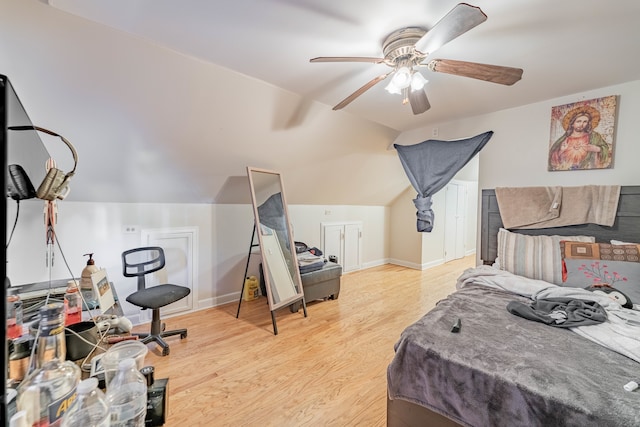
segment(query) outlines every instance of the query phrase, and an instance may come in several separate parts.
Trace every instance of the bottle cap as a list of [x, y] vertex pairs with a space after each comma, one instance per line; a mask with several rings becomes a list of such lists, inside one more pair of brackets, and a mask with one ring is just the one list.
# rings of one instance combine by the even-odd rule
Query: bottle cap
[[121, 360], [120, 360], [118, 364], [118, 370], [128, 370], [136, 367], [136, 363], [134, 359], [132, 358], [125, 358]]
[[638, 383], [634, 381], [631, 381], [623, 386], [624, 390], [631, 392], [637, 389], [638, 389], [639, 385]]
[[28, 422], [27, 413], [25, 410], [21, 410], [17, 412], [11, 417], [9, 426], [12, 427], [27, 427], [29, 423]]
[[63, 312], [64, 308], [64, 304], [60, 303], [49, 303], [42, 307], [41, 307], [39, 311], [42, 318], [46, 318], [59, 316]]
[[147, 387], [151, 387], [153, 385], [154, 381], [154, 367], [152, 366], [146, 366], [139, 370], [145, 377], [147, 383]]
[[95, 377], [91, 377], [81, 381], [78, 385], [76, 390], [78, 394], [88, 394], [92, 391], [98, 387], [99, 382], [97, 378]]
[[92, 259], [93, 253], [88, 253], [86, 254], [83, 255], [85, 256], [89, 255], [89, 259], [87, 261], [87, 265], [94, 265], [95, 263], [96, 262]]
[[18, 354], [30, 354], [34, 341], [34, 336], [27, 334], [24, 335], [12, 341], [13, 347], [13, 353], [17, 355]]

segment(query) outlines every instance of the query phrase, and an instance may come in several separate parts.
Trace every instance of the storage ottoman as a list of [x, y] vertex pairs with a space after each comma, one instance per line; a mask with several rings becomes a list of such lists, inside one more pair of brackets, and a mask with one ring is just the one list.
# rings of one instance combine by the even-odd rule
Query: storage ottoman
[[[301, 274], [302, 284], [306, 303], [316, 300], [337, 299], [339, 295], [340, 289], [342, 270], [342, 266], [336, 263], [330, 262], [326, 262], [321, 269]], [[290, 311], [295, 312], [301, 308], [301, 302], [297, 301], [290, 306]]]

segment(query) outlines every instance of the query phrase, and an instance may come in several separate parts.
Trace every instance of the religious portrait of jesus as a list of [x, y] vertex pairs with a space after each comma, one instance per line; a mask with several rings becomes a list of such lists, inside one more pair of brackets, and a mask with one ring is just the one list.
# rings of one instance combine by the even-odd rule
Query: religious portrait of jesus
[[615, 119], [616, 112], [617, 96], [611, 96], [552, 107], [550, 144], [548, 162], [548, 171], [582, 170], [591, 169], [604, 169], [613, 167]]

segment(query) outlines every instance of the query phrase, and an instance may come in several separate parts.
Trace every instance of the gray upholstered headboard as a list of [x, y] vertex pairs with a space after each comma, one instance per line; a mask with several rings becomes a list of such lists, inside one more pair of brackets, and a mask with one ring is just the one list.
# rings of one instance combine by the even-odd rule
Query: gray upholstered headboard
[[[607, 242], [612, 239], [634, 242], [640, 242], [640, 186], [622, 186], [615, 223], [612, 227], [608, 227], [594, 224], [588, 224], [542, 229], [510, 230], [519, 233], [531, 235], [587, 235], [594, 236], [597, 242]], [[494, 190], [483, 189], [482, 194], [481, 221], [481, 258], [484, 264], [492, 264], [497, 256], [497, 232], [503, 225]]]

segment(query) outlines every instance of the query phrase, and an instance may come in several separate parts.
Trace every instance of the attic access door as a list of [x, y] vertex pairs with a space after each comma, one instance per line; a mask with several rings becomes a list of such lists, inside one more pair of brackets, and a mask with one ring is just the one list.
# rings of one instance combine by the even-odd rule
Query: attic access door
[[[164, 283], [170, 283], [187, 287], [192, 291], [187, 297], [161, 308], [161, 315], [168, 315], [190, 311], [193, 307], [193, 300], [197, 286], [196, 278], [197, 266], [197, 228], [172, 228], [141, 230], [141, 242], [143, 246], [159, 246], [164, 249], [166, 260], [166, 267], [148, 277], [147, 284], [152, 286]], [[142, 310], [141, 320], [146, 321], [142, 318], [147, 316], [146, 322], [151, 320], [151, 310]]]

